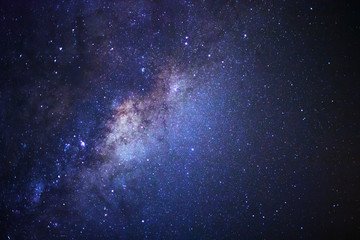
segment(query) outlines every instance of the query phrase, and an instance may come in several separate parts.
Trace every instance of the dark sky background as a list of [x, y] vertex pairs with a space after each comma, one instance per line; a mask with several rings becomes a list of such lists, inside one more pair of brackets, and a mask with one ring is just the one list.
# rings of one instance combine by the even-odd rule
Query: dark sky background
[[360, 35], [359, 6], [353, 1], [169, 1], [160, 1], [0, 1], [0, 213], [1, 239], [357, 239], [360, 235], [360, 123], [359, 62]]

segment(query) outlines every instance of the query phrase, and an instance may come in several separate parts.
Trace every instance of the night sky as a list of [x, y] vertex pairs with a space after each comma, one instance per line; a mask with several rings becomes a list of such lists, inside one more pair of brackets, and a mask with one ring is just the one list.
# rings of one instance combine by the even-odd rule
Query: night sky
[[358, 239], [360, 235], [360, 20], [360, 8], [352, 2], [340, 1], [174, 1], [53, 1], [9, 1], [0, 3], [0, 239], [330, 239]]

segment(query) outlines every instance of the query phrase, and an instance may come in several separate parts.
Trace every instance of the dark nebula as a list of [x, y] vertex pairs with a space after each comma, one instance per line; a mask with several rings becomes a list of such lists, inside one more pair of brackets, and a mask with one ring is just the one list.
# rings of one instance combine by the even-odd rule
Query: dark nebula
[[0, 3], [0, 181], [0, 239], [15, 239], [360, 239], [360, 105], [359, 88], [360, 8], [352, 1], [137, 1], [9, 1]]

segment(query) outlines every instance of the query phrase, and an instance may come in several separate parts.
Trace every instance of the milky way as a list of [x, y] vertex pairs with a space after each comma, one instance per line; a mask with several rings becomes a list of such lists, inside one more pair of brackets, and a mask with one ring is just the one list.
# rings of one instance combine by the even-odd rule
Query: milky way
[[359, 99], [357, 89], [359, 74], [359, 31], [358, 6], [340, 1], [329, 1], [325, 4], [308, 1], [245, 1], [97, 1], [5, 2], [0, 4], [0, 135], [1, 177], [0, 208], [1, 239], [330, 239], [356, 238], [359, 233], [359, 171]]
[[133, 160], [140, 160], [142, 154], [145, 156], [148, 150], [158, 147], [162, 141], [169, 141], [166, 139], [166, 132], [174, 128], [174, 124], [182, 124], [170, 122], [170, 117], [178, 113], [178, 109], [182, 107], [186, 101], [190, 101], [192, 92], [191, 83], [186, 75], [179, 75], [175, 72], [170, 73], [161, 75], [159, 81], [156, 85], [154, 90], [148, 96], [142, 97], [132, 97], [128, 99], [117, 108], [114, 116], [114, 120], [107, 124], [110, 130], [105, 140], [104, 151], [113, 151], [119, 162], [125, 162]]

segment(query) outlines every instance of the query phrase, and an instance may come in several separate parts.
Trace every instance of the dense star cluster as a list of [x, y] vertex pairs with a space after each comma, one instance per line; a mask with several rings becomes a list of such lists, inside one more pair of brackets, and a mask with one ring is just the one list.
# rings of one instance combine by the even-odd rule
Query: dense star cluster
[[360, 234], [360, 103], [358, 94], [360, 33], [359, 7], [344, 1], [169, 1], [83, 1], [1, 1], [0, 6], [0, 217], [0, 239], [299, 239], [356, 239]]

